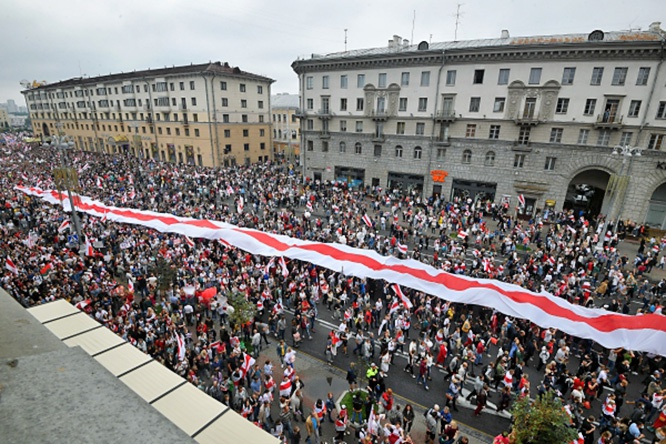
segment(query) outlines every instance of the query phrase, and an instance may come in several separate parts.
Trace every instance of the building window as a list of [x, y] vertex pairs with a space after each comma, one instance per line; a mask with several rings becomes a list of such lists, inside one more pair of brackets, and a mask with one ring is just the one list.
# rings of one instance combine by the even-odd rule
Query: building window
[[382, 149], [382, 145], [376, 144], [375, 144], [373, 148], [373, 153], [374, 157], [381, 157]]
[[348, 76], [346, 75], [341, 75], [340, 78], [340, 88], [343, 89], [347, 89], [348, 87]]
[[231, 130], [229, 129], [225, 129], [224, 132], [224, 137], [226, 138], [230, 138], [231, 136]]
[[499, 70], [498, 81], [498, 85], [507, 85], [509, 81], [510, 69], [506, 68], [505, 69], [501, 69]]
[[495, 155], [496, 156], [494, 151], [488, 151], [485, 156], [484, 162], [484, 166], [488, 166], [490, 167], [494, 166], [495, 159]]
[[590, 85], [597, 86], [601, 85], [601, 84], [603, 77], [604, 71], [604, 67], [594, 67], [592, 72]]
[[328, 75], [324, 75], [323, 77], [322, 75], [322, 89], [329, 89], [329, 77]]
[[589, 134], [590, 130], [588, 129], [580, 129], [578, 139], [578, 144], [581, 145], [586, 145], [588, 142]]
[[484, 69], [476, 69], [474, 72], [473, 80], [473, 84], [483, 84], [483, 82], [485, 71]]
[[422, 149], [420, 146], [416, 146], [414, 149], [413, 158], [416, 160], [420, 160], [422, 157]]
[[425, 133], [425, 123], [421, 122], [418, 122], [416, 125], [416, 130], [415, 134], [418, 135], [424, 135]]
[[322, 141], [322, 152], [328, 152], [329, 150], [329, 145], [328, 141]]
[[471, 138], [475, 137], [476, 129], [476, 124], [467, 124], [466, 129], [466, 136], [467, 138]]
[[339, 152], [342, 153], [346, 153], [346, 143], [343, 141], [342, 140], [339, 144]]
[[514, 168], [523, 168], [525, 161], [526, 155], [524, 154], [515, 154], [514, 159]]
[[522, 145], [526, 145], [529, 144], [531, 132], [531, 128], [528, 126], [521, 126], [519, 133], [518, 142], [518, 143]]
[[436, 156], [437, 160], [443, 160], [446, 156], [446, 148], [440, 148], [437, 148]]
[[359, 155], [362, 154], [362, 146], [360, 142], [357, 142], [355, 145], [355, 154]]
[[403, 112], [407, 112], [408, 98], [404, 97], [403, 98], [399, 98], [399, 111]]
[[643, 86], [647, 85], [651, 68], [649, 67], [640, 67], [638, 71], [637, 82], [636, 80], [636, 85]]
[[243, 137], [249, 137], [249, 130], [247, 129], [243, 129], [242, 131]]
[[531, 84], [539, 84], [540, 82], [542, 72], [542, 68], [531, 68], [528, 83]]
[[195, 137], [199, 137], [200, 136], [200, 132], [198, 128], [197, 130], [195, 127], [194, 132]]
[[397, 122], [396, 133], [398, 135], [404, 135], [405, 133], [405, 122]]
[[311, 131], [314, 129], [314, 120], [312, 119], [307, 119], [306, 124], [306, 130]]
[[641, 101], [639, 100], [631, 100], [628, 113], [628, 117], [638, 117], [639, 115], [641, 105]]
[[306, 79], [306, 89], [309, 90], [313, 89], [313, 84], [314, 80], [312, 76], [307, 76]]
[[625, 85], [627, 75], [628, 71], [628, 68], [624, 67], [616, 67], [614, 71], [612, 80], [611, 85], [617, 86], [621, 86]]
[[221, 98], [222, 106], [224, 107], [228, 107], [228, 98]]
[[597, 145], [602, 146], [608, 146], [610, 141], [610, 131], [608, 130], [601, 130], [599, 133], [598, 138]]
[[362, 133], [363, 131], [363, 121], [356, 121], [355, 126], [355, 131], [358, 133]]
[[356, 109], [358, 111], [363, 111], [364, 107], [364, 99], [362, 98], [357, 98], [357, 102]]
[[544, 166], [544, 170], [546, 170], [551, 171], [555, 169], [556, 159], [555, 157], [546, 157], [545, 165]]
[[472, 154], [471, 150], [467, 149], [468, 150], [464, 150], [462, 154], [462, 163], [465, 164], [470, 164], [472, 160]]
[[386, 88], [387, 84], [387, 74], [385, 73], [379, 73], [378, 76], [378, 87], [381, 88]]
[[241, 108], [247, 108], [247, 100], [245, 99], [241, 99]]
[[395, 148], [395, 157], [402, 158], [403, 156], [403, 148], [401, 145], [397, 145]]
[[427, 108], [428, 99], [423, 97], [421, 98], [419, 98], [418, 107], [418, 111], [420, 112], [424, 112], [428, 109]]
[[556, 107], [555, 112], [559, 114], [563, 114], [567, 113], [569, 104], [569, 98], [558, 98], [556, 105]]
[[448, 70], [446, 74], [446, 86], [455, 86], [456, 80], [457, 71], [455, 70]]
[[227, 83], [226, 81], [222, 81], [221, 80], [220, 85], [221, 90], [227, 90]]
[[621, 136], [619, 145], [623, 146], [630, 145], [633, 137], [633, 132], [623, 132]]
[[365, 85], [365, 74], [358, 74], [357, 77], [357, 88], [363, 88]]
[[410, 73], [408, 72], [402, 72], [401, 75], [401, 86], [407, 86], [409, 85], [410, 77]]
[[189, 84], [190, 90], [195, 90], [195, 83], [194, 81], [190, 81]]
[[493, 108], [493, 112], [503, 112], [504, 110], [506, 99], [503, 97], [496, 97], [495, 100]]
[[240, 85], [239, 83], [239, 88], [240, 92], [245, 93], [246, 91], [246, 84], [242, 83]]
[[647, 148], [650, 150], [660, 150], [662, 146], [665, 134], [651, 134], [650, 137]]
[[347, 98], [341, 98], [340, 101], [340, 111], [347, 111]]
[[666, 119], [666, 101], [660, 101], [656, 115], [655, 119]]
[[264, 107], [264, 102], [260, 100], [259, 102], [258, 100], [258, 109], [263, 109]]
[[228, 114], [224, 114], [222, 115], [223, 119], [223, 123], [229, 123], [230, 121], [230, 115]]
[[500, 131], [500, 125], [490, 125], [489, 134], [489, 139], [499, 139]]
[[430, 82], [430, 71], [425, 71], [421, 72], [421, 79], [420, 86], [425, 87], [429, 86]]
[[314, 151], [314, 142], [311, 140], [307, 140], [306, 145], [307, 143], [307, 151]]
[[480, 106], [480, 102], [481, 98], [479, 97], [471, 97], [470, 99], [469, 112], [479, 112]]
[[563, 128], [552, 128], [551, 130], [550, 139], [550, 143], [561, 143], [563, 132]]
[[312, 110], [314, 107], [314, 99], [310, 98], [309, 97], [306, 101], [306, 107], [308, 110]]
[[565, 67], [563, 71], [562, 81], [561, 84], [564, 85], [573, 85], [576, 69], [575, 67]]
[[347, 132], [347, 121], [345, 120], [340, 120], [339, 124], [340, 126], [340, 132]]
[[591, 99], [587, 99], [585, 105], [583, 114], [586, 115], [593, 115], [594, 113], [597, 101], [596, 99], [590, 98]]
[[261, 85], [257, 85], [257, 94], [263, 94], [263, 86]]

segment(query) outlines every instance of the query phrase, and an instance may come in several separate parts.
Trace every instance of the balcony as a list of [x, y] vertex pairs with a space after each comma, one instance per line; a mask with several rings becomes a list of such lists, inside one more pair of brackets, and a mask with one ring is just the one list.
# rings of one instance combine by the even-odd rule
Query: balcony
[[531, 152], [532, 150], [531, 142], [526, 140], [516, 140], [513, 142], [512, 151], [528, 152]]
[[374, 132], [372, 136], [372, 141], [377, 143], [381, 143], [385, 142], [386, 138], [385, 134], [383, 133]]
[[457, 119], [456, 118], [455, 110], [440, 110], [435, 113], [433, 117], [436, 122], [453, 122]]
[[521, 116], [519, 116], [514, 119], [514, 121], [517, 125], [522, 126], [535, 126], [542, 122], [537, 118], [539, 117], [532, 115], [534, 114], [524, 114]]
[[376, 111], [372, 112], [371, 117], [373, 121], [384, 121], [388, 120], [389, 116], [387, 112], [385, 111]]
[[147, 115], [145, 119], [145, 122], [149, 124], [153, 124], [153, 120], [151, 115]]
[[187, 118], [182, 121], [183, 126], [188, 127], [189, 127], [189, 121]]
[[302, 119], [306, 118], [306, 113], [300, 110], [297, 111], [293, 113], [294, 117], [298, 119]]
[[179, 110], [183, 111], [187, 111], [188, 109], [187, 104], [185, 103], [181, 103], [179, 107]]
[[604, 129], [617, 130], [621, 128], [623, 124], [623, 116], [620, 116], [612, 114], [599, 114], [593, 126], [598, 129]]
[[331, 108], [322, 108], [324, 109], [320, 109], [317, 113], [318, 118], [323, 120], [327, 120], [331, 118], [332, 116], [330, 109]]
[[439, 136], [434, 139], [434, 144], [437, 146], [450, 146], [450, 139], [449, 137], [445, 137]]
[[319, 138], [322, 139], [330, 139], [331, 137], [331, 135], [329, 131], [320, 131], [319, 134]]

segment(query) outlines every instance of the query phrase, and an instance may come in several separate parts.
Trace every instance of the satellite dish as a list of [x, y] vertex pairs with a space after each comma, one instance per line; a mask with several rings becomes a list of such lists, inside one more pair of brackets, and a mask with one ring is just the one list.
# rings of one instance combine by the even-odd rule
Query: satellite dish
[[18, 83], [24, 88], [28, 88], [30, 84], [30, 83], [27, 79], [23, 79]]

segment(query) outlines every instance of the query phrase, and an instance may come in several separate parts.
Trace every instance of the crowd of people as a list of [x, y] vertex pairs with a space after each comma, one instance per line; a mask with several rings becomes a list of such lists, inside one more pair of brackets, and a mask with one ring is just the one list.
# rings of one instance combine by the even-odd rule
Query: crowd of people
[[[316, 183], [303, 178], [286, 164], [259, 164], [216, 169], [166, 163], [123, 155], [58, 151], [50, 147], [32, 147], [22, 142], [20, 135], [6, 135], [0, 151], [0, 250], [6, 265], [0, 285], [26, 307], [64, 297], [128, 341], [209, 394], [287, 443], [318, 442], [327, 419], [332, 422], [339, 442], [353, 429], [355, 442], [408, 442], [415, 419], [413, 406], [399, 407], [385, 380], [398, 356], [405, 357], [404, 374], [427, 392], [434, 383], [435, 369], [445, 369], [443, 406], [435, 405], [425, 413], [426, 442], [467, 443], [454, 418], [460, 396], [477, 405], [473, 415], [482, 415], [492, 398], [498, 411], [509, 411], [516, 397], [536, 397], [551, 391], [560, 397], [583, 443], [632, 443], [648, 434], [656, 440], [666, 438], [666, 412], [663, 357], [621, 349], [606, 350], [589, 340], [576, 338], [482, 307], [457, 304], [424, 293], [330, 271], [309, 263], [254, 256], [223, 242], [196, 239], [108, 221], [79, 213], [82, 239], [74, 239], [69, 214], [15, 189], [16, 184], [56, 190], [63, 184], [55, 182], [52, 170], [65, 164], [77, 171], [79, 193], [105, 203], [217, 221], [319, 242], [336, 242], [399, 257], [417, 259], [452, 273], [503, 280], [536, 291], [545, 290], [572, 303], [626, 313], [661, 313], [666, 282], [650, 282], [644, 274], [664, 265], [661, 240], [649, 239], [642, 243], [635, 258], [624, 257], [617, 248], [624, 232], [604, 231], [603, 221], [566, 211], [548, 218], [554, 222], [517, 219], [513, 208], [488, 202], [445, 200], [373, 187], [354, 189], [340, 183]], [[325, 358], [333, 364], [340, 353], [358, 355], [368, 368], [350, 367], [346, 376], [353, 394], [359, 386], [368, 389], [342, 408], [329, 397], [307, 406], [298, 372], [297, 351], [302, 341], [316, 334], [326, 334]], [[316, 323], [321, 310], [330, 310], [340, 327], [326, 332]], [[262, 348], [275, 345], [280, 364], [261, 359]], [[642, 386], [639, 399], [625, 399], [629, 382]], [[527, 365], [541, 372], [538, 381], [529, 381]], [[510, 436], [499, 435], [495, 442], [509, 442]]]

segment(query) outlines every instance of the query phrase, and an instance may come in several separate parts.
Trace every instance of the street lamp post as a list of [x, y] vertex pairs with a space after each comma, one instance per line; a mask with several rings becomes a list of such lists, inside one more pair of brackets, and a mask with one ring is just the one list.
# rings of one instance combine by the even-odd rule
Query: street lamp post
[[79, 248], [82, 248], [83, 243], [81, 226], [76, 209], [76, 204], [72, 194], [72, 188], [78, 188], [78, 174], [76, 170], [69, 165], [68, 156], [69, 150], [73, 149], [75, 145], [72, 137], [60, 134], [51, 137], [51, 147], [57, 149], [61, 154], [61, 167], [54, 170], [55, 181], [59, 188], [65, 188], [70, 204], [70, 212], [71, 222], [77, 236]]
[[[641, 149], [627, 145], [617, 145], [612, 150], [612, 155], [619, 155], [623, 157], [619, 175], [611, 175], [607, 189], [607, 193], [610, 198], [607, 217], [605, 219], [603, 229], [601, 235], [605, 237], [608, 229], [609, 220], [614, 222], [613, 233], [616, 233], [619, 225], [619, 218], [625, 202], [627, 188], [628, 186], [633, 158], [641, 156]], [[604, 244], [601, 238], [597, 246], [597, 250], [601, 249]], [[618, 206], [617, 194], [621, 194], [620, 205]]]

